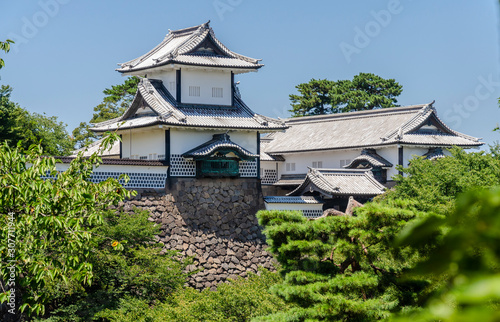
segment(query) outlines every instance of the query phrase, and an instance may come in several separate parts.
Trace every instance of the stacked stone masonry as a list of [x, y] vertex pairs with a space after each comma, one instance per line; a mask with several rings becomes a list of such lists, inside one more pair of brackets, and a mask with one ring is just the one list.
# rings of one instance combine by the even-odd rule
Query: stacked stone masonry
[[189, 285], [198, 289], [210, 288], [214, 289], [218, 283], [241, 276], [246, 277], [249, 272], [257, 272], [260, 266], [274, 271], [275, 261], [266, 250], [267, 246], [255, 215], [258, 210], [264, 209], [262, 194], [259, 180], [251, 178], [239, 179], [216, 179], [168, 178], [165, 190], [141, 190], [136, 196], [120, 205], [123, 210], [130, 211], [135, 207], [149, 211], [150, 220], [161, 226], [161, 232], [156, 238], [165, 249], [179, 250], [183, 256], [195, 256], [195, 264], [187, 269], [194, 270], [201, 268], [204, 269], [190, 277]]

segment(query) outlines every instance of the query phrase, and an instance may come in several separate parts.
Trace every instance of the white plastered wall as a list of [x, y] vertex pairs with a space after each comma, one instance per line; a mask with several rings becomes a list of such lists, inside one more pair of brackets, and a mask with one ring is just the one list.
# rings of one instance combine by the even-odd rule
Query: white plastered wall
[[[286, 174], [299, 174], [308, 172], [308, 167], [313, 167], [313, 162], [318, 162], [319, 160], [322, 164], [321, 168], [341, 168], [341, 160], [351, 160], [360, 155], [361, 150], [344, 150], [340, 151], [311, 152], [305, 153], [284, 154], [285, 162], [283, 162], [279, 165], [280, 171], [279, 175]], [[290, 166], [290, 170], [287, 171], [286, 163], [295, 164], [295, 170], [292, 170], [292, 166]]]
[[410, 160], [416, 156], [422, 156], [428, 152], [430, 150], [427, 148], [423, 148], [408, 146], [403, 146], [403, 166], [404, 168], [408, 167], [409, 163]]
[[[212, 139], [214, 134], [221, 134], [226, 133], [226, 131], [220, 130], [196, 130], [188, 129], [184, 130], [180, 129], [171, 129], [170, 134], [170, 148], [171, 154], [182, 154]], [[229, 131], [230, 140], [253, 153], [257, 153], [257, 136], [256, 132], [248, 131]]]
[[398, 172], [396, 169], [397, 164], [398, 166], [399, 158], [398, 150], [397, 146], [391, 146], [389, 147], [376, 149], [377, 154], [384, 158], [388, 161], [393, 164], [393, 168], [387, 169], [387, 180], [391, 181], [393, 176], [398, 174]]
[[154, 159], [154, 157], [150, 158], [150, 153], [153, 157], [154, 154], [159, 155], [165, 155], [165, 130], [158, 128], [145, 128], [143, 129], [134, 129], [130, 131], [124, 131], [121, 133], [122, 137], [122, 158], [133, 158], [136, 156], [146, 156], [150, 159]]
[[148, 78], [153, 79], [158, 79], [163, 81], [163, 84], [166, 89], [170, 92], [172, 96], [176, 99], [176, 71], [174, 70], [168, 70], [170, 71], [154, 72], [148, 74]]
[[[231, 96], [231, 75], [230, 71], [200, 70], [181, 69], [181, 103], [196, 104], [223, 105], [231, 106], [232, 101]], [[200, 96], [189, 96], [189, 86], [200, 86]], [[212, 97], [212, 87], [222, 88], [222, 97]]]

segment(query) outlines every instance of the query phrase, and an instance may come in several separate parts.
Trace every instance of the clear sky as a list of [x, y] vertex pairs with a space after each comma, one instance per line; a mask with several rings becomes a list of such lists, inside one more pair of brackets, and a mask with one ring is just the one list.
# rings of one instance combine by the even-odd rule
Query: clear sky
[[442, 0], [438, 1], [386, 0], [329, 1], [199, 0], [180, 1], [160, 0], [135, 1], [125, 0], [72, 0], [4, 1], [0, 3], [0, 41], [10, 37], [17, 42], [9, 54], [1, 54], [7, 65], [0, 72], [0, 84], [14, 87], [12, 99], [30, 111], [54, 115], [67, 124], [69, 133], [81, 122], [91, 119], [93, 107], [101, 102], [104, 88], [123, 82], [121, 75], [114, 70], [118, 64], [140, 56], [162, 41], [167, 31], [198, 25], [210, 20], [217, 37], [234, 52], [261, 59], [265, 66], [257, 72], [238, 76], [240, 90], [245, 101], [255, 112], [273, 117], [290, 116], [288, 95], [295, 92], [295, 85], [314, 79], [349, 79], [361, 72], [371, 72], [386, 78], [393, 78], [403, 85], [403, 92], [399, 99], [399, 105], [412, 105], [435, 101], [439, 116], [455, 130], [484, 139], [489, 145], [500, 138], [500, 133], [491, 132], [500, 120], [500, 111], [497, 100], [500, 96], [499, 59], [499, 6], [497, 0]]

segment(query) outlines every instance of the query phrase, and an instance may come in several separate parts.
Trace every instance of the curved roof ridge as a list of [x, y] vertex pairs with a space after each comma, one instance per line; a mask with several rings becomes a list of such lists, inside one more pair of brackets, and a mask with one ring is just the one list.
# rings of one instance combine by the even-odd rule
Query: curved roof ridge
[[390, 132], [381, 139], [385, 141], [395, 137], [400, 140], [403, 135], [413, 130], [417, 127], [435, 111], [431, 104], [427, 104], [420, 109], [418, 113], [401, 125], [396, 129]]
[[353, 159], [349, 164], [344, 166], [344, 168], [349, 169], [353, 167], [357, 163], [361, 161], [365, 161], [369, 162], [372, 166], [387, 167], [393, 167], [393, 164], [380, 155], [373, 149], [363, 149], [360, 155]]
[[[152, 83], [149, 79], [145, 78], [139, 83], [144, 85], [139, 88], [143, 97], [151, 108], [156, 112], [163, 118], [173, 115], [178, 121], [185, 121], [186, 117], [183, 113], [173, 106], [172, 103], [167, 100], [163, 99], [164, 97], [170, 95], [164, 92], [163, 90], [161, 94], [156, 87]], [[161, 80], [154, 80], [154, 82], [158, 82], [162, 89], [164, 88], [163, 84]], [[163, 109], [163, 111], [154, 108], [155, 105]]]
[[161, 42], [152, 49], [146, 53], [136, 58], [126, 62], [117, 64], [123, 68], [127, 67], [131, 68], [144, 61], [150, 57], [161, 49], [169, 43], [174, 37], [169, 33], [166, 36]]
[[434, 115], [436, 118], [436, 119], [440, 124], [441, 125], [452, 133], [463, 138], [468, 139], [473, 141], [478, 142], [482, 139], [480, 138], [478, 138], [464, 134], [460, 132], [454, 130], [447, 126], [439, 117], [436, 112]]
[[197, 30], [201, 28], [201, 27], [205, 28], [209, 27], [210, 20], [206, 21], [208, 22], [198, 25], [194, 26], [176, 30], [170, 30], [169, 28], [169, 34], [179, 34], [192, 32]]
[[227, 148], [235, 150], [239, 154], [242, 159], [254, 159], [260, 156], [251, 152], [244, 148], [238, 144], [230, 140], [230, 136], [226, 133], [224, 134], [214, 134], [212, 139], [182, 154], [183, 157], [187, 158], [206, 157], [211, 155], [221, 149]]
[[[197, 29], [186, 39], [174, 48], [169, 52], [153, 60], [157, 63], [161, 62], [167, 58], [174, 58], [180, 55], [184, 54], [193, 48], [205, 39], [208, 32], [207, 30], [202, 30], [203, 25], [200, 25], [198, 29]], [[183, 50], [183, 47], [187, 47], [189, 44], [192, 47], [188, 47], [188, 50]], [[189, 43], [193, 43], [194, 41], [194, 45]], [[202, 35], [205, 34], [205, 36]]]
[[120, 67], [115, 70], [123, 73], [134, 72], [172, 63], [186, 64], [191, 65], [204, 65], [203, 62], [191, 61], [182, 58], [182, 56], [191, 54], [194, 49], [208, 38], [223, 53], [229, 57], [222, 58], [235, 59], [241, 61], [238, 63], [234, 63], [230, 66], [225, 66], [223, 62], [217, 62], [223, 67], [230, 67], [247, 69], [252, 68], [257, 69], [264, 65], [257, 63], [261, 60], [252, 58], [234, 52], [230, 50], [216, 38], [215, 34], [208, 22], [200, 25], [173, 31], [169, 29], [169, 32], [161, 42], [151, 50], [141, 56], [127, 62], [118, 64]]
[[216, 38], [215, 33], [212, 28], [209, 28], [209, 33], [216, 44], [225, 52], [229, 55], [235, 58], [238, 58], [243, 60], [254, 64], [259, 64], [257, 63], [263, 59], [257, 59], [242, 55], [234, 52], [229, 49]]
[[400, 114], [409, 113], [413, 111], [422, 109], [426, 104], [420, 104], [418, 105], [414, 105], [399, 107], [383, 108], [371, 110], [367, 110], [350, 112], [330, 114], [295, 117], [285, 119], [285, 122], [290, 123], [310, 123], [326, 121], [330, 121], [333, 119], [360, 118], [373, 117], [381, 115], [390, 114]]
[[[127, 65], [130, 67], [133, 67], [130, 65], [136, 65], [141, 62], [147, 59], [157, 52], [162, 48], [168, 44], [172, 39], [180, 36], [184, 36], [184, 34], [192, 33], [197, 30], [198, 30], [208, 24], [211, 21], [207, 21], [209, 22], [203, 24], [173, 31], [169, 29], [169, 31], [162, 41], [152, 49], [146, 53], [141, 56], [126, 62], [118, 64], [123, 68]], [[160, 57], [161, 58], [171, 53], [170, 52]]]

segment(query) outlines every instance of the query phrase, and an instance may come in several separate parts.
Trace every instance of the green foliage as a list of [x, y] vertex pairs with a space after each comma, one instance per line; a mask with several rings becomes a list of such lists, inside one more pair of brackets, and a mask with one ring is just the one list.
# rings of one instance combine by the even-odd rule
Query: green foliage
[[353, 80], [342, 80], [336, 81], [312, 79], [309, 83], [303, 83], [296, 86], [299, 95], [292, 94], [290, 97], [293, 116], [319, 115], [324, 114], [366, 110], [378, 108], [385, 108], [397, 106], [397, 98], [402, 92], [402, 86], [393, 79], [384, 79], [376, 75], [368, 73], [361, 73], [358, 75], [354, 76]]
[[[151, 302], [161, 300], [184, 284], [189, 274], [184, 272], [187, 266], [192, 264], [192, 260], [179, 260], [176, 251], [163, 251], [154, 240], [154, 236], [159, 233], [159, 228], [148, 221], [149, 214], [147, 211], [131, 214], [123, 213], [118, 216], [114, 212], [106, 219], [106, 224], [96, 229], [95, 233], [98, 237], [96, 241], [96, 247], [93, 252], [92, 261], [96, 270], [96, 280], [95, 287], [105, 290], [118, 298], [128, 294]], [[123, 245], [123, 249], [117, 252], [113, 243]]]
[[283, 301], [269, 292], [268, 288], [281, 280], [278, 274], [263, 270], [259, 275], [252, 274], [246, 279], [240, 278], [219, 285], [216, 291], [206, 289], [201, 292], [191, 288], [187, 288], [176, 292], [164, 302], [151, 308], [145, 301], [128, 298], [122, 300], [118, 309], [105, 311], [98, 315], [109, 320], [122, 322], [133, 321], [182, 321], [187, 322], [210, 321], [248, 321], [253, 317], [274, 313], [286, 307]]
[[[93, 278], [92, 264], [89, 259], [91, 250], [92, 228], [102, 223], [102, 217], [110, 205], [116, 204], [130, 194], [113, 178], [97, 184], [87, 181], [94, 166], [102, 161], [95, 155], [86, 160], [79, 156], [74, 159], [65, 172], [58, 173], [55, 167], [56, 159], [49, 157], [42, 157], [42, 149], [38, 146], [31, 146], [27, 151], [19, 147], [13, 148], [1, 143], [0, 151], [0, 240], [11, 242], [12, 248], [5, 242], [0, 245], [1, 262], [0, 272], [3, 283], [0, 298], [1, 303], [7, 302], [11, 289], [4, 286], [8, 283], [12, 266], [16, 276], [14, 286], [17, 298], [21, 299], [19, 309], [29, 315], [36, 315], [44, 313], [46, 303], [52, 300], [50, 290], [60, 285], [83, 284], [90, 284]], [[109, 147], [116, 135], [104, 139], [104, 145]], [[43, 179], [47, 175], [56, 177]]]
[[31, 113], [9, 99], [13, 89], [9, 86], [2, 85], [0, 89], [0, 142], [5, 142], [14, 147], [20, 140], [23, 148], [27, 149], [31, 144], [40, 144], [43, 150], [46, 155], [59, 156], [69, 155], [73, 148], [73, 143], [65, 128], [65, 124], [57, 121], [57, 117], [53, 116], [49, 117], [38, 113]]
[[342, 320], [352, 321], [381, 319], [389, 316], [390, 312], [399, 310], [403, 307], [415, 305], [418, 299], [417, 293], [424, 288], [426, 284], [417, 280], [398, 281], [399, 276], [420, 258], [420, 251], [408, 247], [393, 249], [392, 244], [395, 237], [407, 222], [416, 218], [425, 217], [425, 213], [418, 212], [410, 203], [402, 201], [390, 201], [383, 204], [373, 203], [357, 209], [357, 216], [337, 216], [308, 220], [299, 212], [260, 211], [257, 215], [260, 224], [264, 226], [270, 250], [274, 254], [281, 265], [284, 282], [273, 287], [273, 291], [286, 302], [297, 305], [289, 310], [261, 318], [264, 321]]
[[186, 271], [186, 266], [192, 264], [192, 259], [179, 260], [177, 251], [162, 251], [154, 240], [154, 235], [159, 233], [159, 227], [148, 221], [149, 212], [135, 210], [134, 213], [129, 213], [110, 211], [104, 216], [103, 224], [97, 227], [92, 231], [94, 238], [90, 241], [91, 247], [89, 261], [93, 266], [93, 273], [94, 277], [92, 285], [81, 289], [77, 292], [73, 292], [68, 296], [70, 290], [55, 290], [58, 296], [51, 304], [49, 318], [43, 321], [86, 321], [94, 319], [104, 311], [116, 309], [123, 303], [143, 303], [146, 307], [164, 300], [173, 292], [181, 288], [189, 275]]
[[[425, 321], [431, 320], [450, 321], [498, 321], [500, 317], [500, 219], [500, 190], [498, 187], [492, 190], [473, 190], [458, 198], [456, 210], [449, 217], [437, 219], [430, 217], [409, 226], [399, 237], [399, 245], [413, 245], [431, 240], [433, 235], [444, 232], [442, 240], [426, 261], [419, 264], [414, 270], [413, 274], [441, 275], [446, 277], [446, 282], [436, 295], [427, 302], [424, 309], [399, 317], [403, 320], [410, 320]], [[419, 231], [416, 239], [414, 232]]]
[[[8, 53], [10, 50], [10, 44], [14, 43], [14, 41], [8, 39], [5, 41], [0, 41], [0, 50], [6, 52], [4, 53]], [[5, 63], [3, 59], [1, 57], [0, 59], [0, 69], [5, 66]]]
[[411, 165], [407, 168], [401, 170], [408, 175], [406, 177], [399, 176], [395, 178], [398, 184], [394, 189], [386, 194], [383, 198], [412, 200], [418, 209], [422, 211], [432, 212], [445, 215], [453, 211], [455, 199], [461, 193], [476, 187], [490, 187], [500, 184], [500, 159], [493, 154], [481, 152], [468, 153], [459, 148], [452, 148], [450, 156], [432, 161], [417, 157], [411, 160]]
[[[105, 89], [103, 92], [105, 95], [102, 102], [94, 108], [94, 113], [92, 118], [89, 123], [97, 123], [112, 119], [121, 116], [129, 106], [131, 103], [137, 90], [137, 86], [140, 80], [138, 77], [133, 76], [126, 79], [123, 84], [114, 85], [110, 88]], [[72, 132], [77, 148], [81, 148], [94, 141], [98, 137], [90, 129], [91, 126], [85, 122], [81, 122], [79, 126], [72, 131]]]

